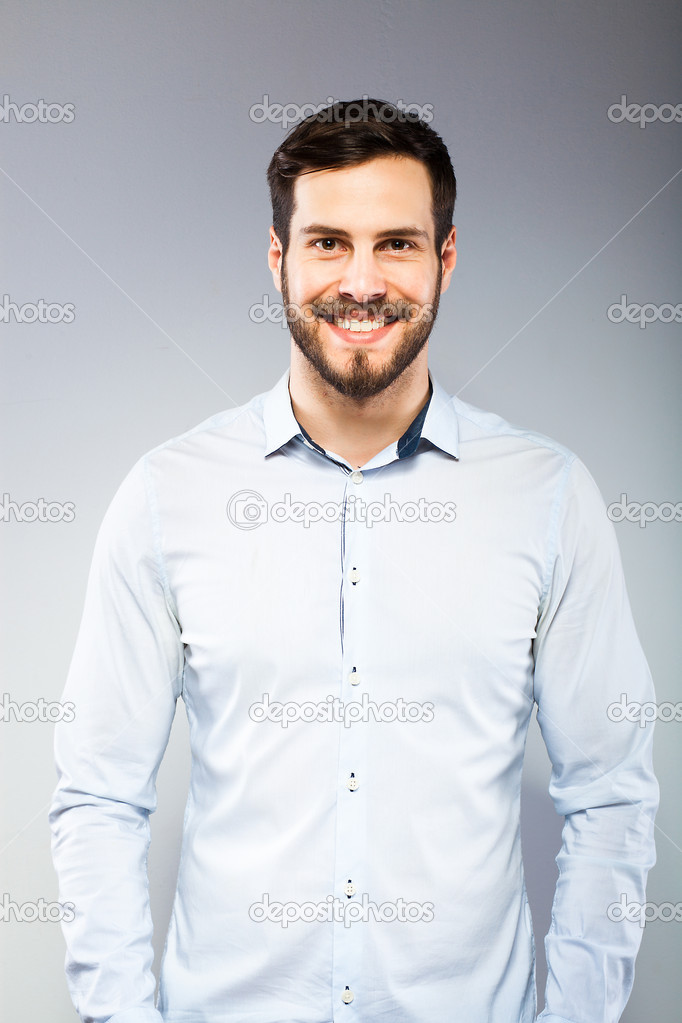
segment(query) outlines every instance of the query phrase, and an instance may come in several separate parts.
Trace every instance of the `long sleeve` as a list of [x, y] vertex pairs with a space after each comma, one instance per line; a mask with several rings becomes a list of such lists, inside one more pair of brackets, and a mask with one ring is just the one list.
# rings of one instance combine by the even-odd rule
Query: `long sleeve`
[[75, 905], [74, 920], [62, 924], [67, 945], [66, 972], [73, 1003], [84, 1023], [156, 1023], [162, 1019], [154, 1007], [152, 928], [147, 877], [148, 817], [156, 808], [155, 780], [168, 740], [182, 681], [183, 647], [163, 567], [158, 522], [145, 460], [140, 460], [124, 481], [108, 510], [97, 538], [88, 584], [84, 612], [64, 694], [74, 704], [74, 720], [56, 725], [55, 754], [59, 780], [50, 811], [53, 857], [59, 880], [60, 900]]
[[628, 601], [615, 534], [594, 481], [577, 458], [568, 465], [563, 490], [558, 496], [551, 527], [546, 593], [541, 609], [534, 646], [535, 664], [534, 681], [539, 723], [552, 764], [550, 791], [557, 813], [565, 817], [551, 925], [545, 941], [548, 969], [545, 1009], [538, 1018], [546, 1023], [614, 1023], [619, 1020], [632, 988], [635, 959], [643, 933], [639, 924], [610, 909], [626, 896], [628, 902], [644, 902], [646, 874], [655, 861], [653, 822], [658, 803], [658, 786], [652, 770], [652, 724], [621, 720], [608, 710], [626, 694], [628, 702], [653, 701], [653, 689], [648, 667], [637, 637]]

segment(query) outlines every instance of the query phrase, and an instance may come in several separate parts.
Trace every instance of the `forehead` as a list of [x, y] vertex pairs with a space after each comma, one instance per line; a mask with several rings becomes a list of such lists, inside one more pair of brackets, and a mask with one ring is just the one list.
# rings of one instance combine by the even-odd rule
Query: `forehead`
[[316, 171], [300, 175], [294, 185], [294, 212], [291, 225], [292, 234], [301, 230], [309, 223], [322, 223], [348, 230], [377, 230], [408, 223], [417, 225], [431, 234], [433, 230], [431, 182], [425, 165], [412, 157], [383, 156], [349, 168]]

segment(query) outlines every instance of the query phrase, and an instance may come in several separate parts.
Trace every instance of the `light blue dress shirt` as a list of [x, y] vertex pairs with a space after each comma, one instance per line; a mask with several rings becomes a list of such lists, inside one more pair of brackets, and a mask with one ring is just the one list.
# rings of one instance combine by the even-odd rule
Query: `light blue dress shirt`
[[[142, 457], [119, 488], [98, 535], [81, 627], [64, 696], [76, 706], [74, 720], [56, 725], [57, 788], [50, 813], [61, 900], [75, 905], [74, 920], [65, 924], [68, 984], [79, 1014], [90, 1023], [530, 1023], [536, 1018], [533, 935], [522, 866], [519, 819], [523, 750], [534, 704], [553, 768], [549, 793], [565, 823], [547, 951], [549, 974], [543, 1023], [611, 1023], [618, 1020], [631, 988], [641, 927], [608, 911], [620, 899], [643, 901], [646, 873], [654, 861], [653, 820], [659, 794], [651, 765], [652, 726], [610, 718], [607, 709], [625, 693], [631, 702], [653, 699], [650, 676], [632, 621], [614, 531], [595, 483], [577, 456], [556, 443], [449, 396], [432, 376], [432, 397], [409, 431], [358, 470], [304, 436], [291, 408], [287, 371], [272, 390], [215, 417]], [[163, 962], [158, 1004], [155, 1008], [146, 860], [157, 773], [180, 696], [190, 727], [192, 768], [177, 889]]]

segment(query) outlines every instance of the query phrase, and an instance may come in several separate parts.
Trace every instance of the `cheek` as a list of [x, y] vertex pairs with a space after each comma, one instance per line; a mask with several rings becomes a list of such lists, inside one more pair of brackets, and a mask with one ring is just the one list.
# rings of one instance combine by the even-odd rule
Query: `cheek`
[[400, 267], [396, 273], [391, 276], [391, 283], [404, 297], [421, 304], [431, 300], [436, 284], [436, 273], [432, 274], [425, 269], [417, 270], [407, 267]]
[[301, 273], [299, 285], [299, 290], [302, 297], [308, 300], [335, 298], [338, 294], [338, 275], [323, 267], [317, 266]]
[[317, 297], [334, 279], [331, 269], [320, 264], [303, 263], [293, 267], [288, 267], [288, 278], [290, 292], [301, 297]]

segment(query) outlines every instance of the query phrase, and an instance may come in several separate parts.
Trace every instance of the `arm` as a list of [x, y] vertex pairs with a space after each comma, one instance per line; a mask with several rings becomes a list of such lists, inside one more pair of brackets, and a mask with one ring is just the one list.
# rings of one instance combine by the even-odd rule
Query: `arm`
[[91, 567], [82, 622], [64, 694], [74, 705], [74, 721], [56, 724], [55, 753], [59, 780], [50, 811], [53, 857], [60, 884], [60, 900], [75, 904], [75, 920], [62, 924], [67, 945], [66, 974], [74, 1004], [84, 1023], [159, 1023], [161, 1017], [154, 1007], [152, 928], [147, 879], [148, 817], [156, 808], [155, 779], [169, 736], [177, 700], [182, 688], [183, 648], [161, 560], [152, 493], [143, 460], [134, 467], [114, 498], [100, 530]]
[[628, 901], [644, 902], [646, 875], [655, 861], [653, 821], [658, 802], [658, 786], [652, 770], [652, 725], [610, 720], [606, 710], [626, 692], [629, 702], [653, 700], [652, 682], [631, 616], [615, 534], [594, 481], [578, 458], [567, 469], [564, 491], [558, 496], [550, 539], [548, 578], [535, 638], [535, 693], [540, 727], [552, 764], [550, 791], [557, 812], [565, 817], [551, 925], [545, 941], [548, 966], [546, 1006], [539, 1019], [547, 1023], [617, 1023], [632, 989], [635, 959], [643, 933], [637, 921], [610, 918], [608, 910], [626, 892]]

